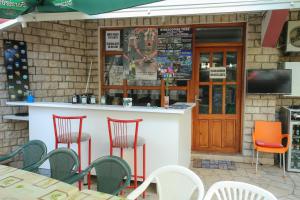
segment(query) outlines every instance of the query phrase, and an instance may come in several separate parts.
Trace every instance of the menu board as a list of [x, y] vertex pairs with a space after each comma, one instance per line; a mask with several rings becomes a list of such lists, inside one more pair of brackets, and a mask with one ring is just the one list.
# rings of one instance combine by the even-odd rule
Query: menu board
[[19, 101], [25, 100], [26, 93], [29, 89], [29, 78], [28, 71], [27, 56], [27, 52], [26, 43], [22, 41], [4, 40], [4, 63], [6, 68], [7, 74], [8, 90], [9, 98], [10, 100]]
[[166, 69], [169, 67], [173, 68], [174, 72], [174, 78], [178, 80], [179, 79], [192, 79], [192, 29], [188, 27], [180, 27], [176, 28], [158, 28], [158, 37], [157, 48], [158, 54], [156, 59], [159, 65], [159, 69]]

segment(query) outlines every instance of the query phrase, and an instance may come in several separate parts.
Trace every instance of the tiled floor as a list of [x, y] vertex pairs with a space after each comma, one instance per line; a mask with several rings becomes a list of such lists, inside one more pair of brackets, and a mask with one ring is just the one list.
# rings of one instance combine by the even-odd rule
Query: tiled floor
[[[282, 169], [276, 166], [265, 165], [263, 166], [259, 166], [259, 170], [257, 174], [255, 172], [255, 166], [251, 166], [251, 164], [236, 163], [237, 170], [206, 169], [202, 168], [191, 168], [195, 173], [199, 175], [205, 186], [205, 191], [214, 183], [218, 181], [225, 180], [229, 180], [245, 182], [255, 185], [259, 186], [268, 190], [274, 194], [279, 200], [300, 200], [300, 173], [286, 173], [287, 177], [283, 177]], [[145, 199], [148, 200], [152, 200], [158, 199], [153, 186], [149, 190]], [[129, 190], [125, 193], [130, 192]]]

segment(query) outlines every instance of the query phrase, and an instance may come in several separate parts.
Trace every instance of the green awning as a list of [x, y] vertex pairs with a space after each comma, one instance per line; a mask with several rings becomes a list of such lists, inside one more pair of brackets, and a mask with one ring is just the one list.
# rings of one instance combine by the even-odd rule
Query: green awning
[[114, 11], [146, 4], [153, 3], [161, 0], [0, 0], [0, 18], [12, 19], [17, 17], [31, 12], [50, 13], [73, 12], [79, 11], [89, 15], [94, 15]]

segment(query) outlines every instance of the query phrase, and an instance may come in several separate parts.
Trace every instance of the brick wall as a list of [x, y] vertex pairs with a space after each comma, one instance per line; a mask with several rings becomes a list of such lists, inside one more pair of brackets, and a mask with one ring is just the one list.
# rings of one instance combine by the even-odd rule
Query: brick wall
[[[0, 120], [0, 152], [9, 152], [18, 146], [28, 141], [28, 123], [9, 120], [4, 120], [2, 116], [8, 114], [12, 114], [17, 112], [26, 111], [26, 108], [5, 106], [8, 98], [6, 72], [4, 67], [3, 52], [3, 39], [19, 40], [27, 42], [28, 59], [29, 73], [30, 89], [33, 90], [37, 101], [49, 101], [68, 102], [74, 93], [82, 93], [85, 88], [87, 77], [88, 59], [87, 54], [90, 55], [87, 39], [87, 32], [84, 21], [62, 21], [54, 22], [28, 23], [27, 28], [21, 28], [21, 26], [17, 26], [4, 32], [0, 33], [0, 108], [1, 115]], [[96, 87], [92, 83], [91, 87]], [[12, 163], [16, 165], [19, 163]]]
[[[292, 55], [282, 55], [281, 51], [275, 48], [261, 48], [261, 27], [262, 13], [252, 13], [250, 14], [236, 14], [201, 16], [162, 17], [119, 19], [88, 20], [84, 21], [66, 21], [51, 23], [47, 22], [35, 23], [29, 23], [28, 28], [22, 29], [19, 27], [14, 28], [0, 34], [0, 39], [13, 39], [26, 41], [28, 45], [28, 56], [30, 76], [30, 86], [35, 92], [37, 100], [52, 101], [67, 101], [74, 92], [80, 93], [84, 90], [89, 64], [93, 61], [90, 86], [91, 92], [98, 93], [98, 50], [99, 44], [98, 31], [98, 27], [128, 27], [132, 26], [169, 25], [207, 24], [222, 23], [247, 22], [247, 39], [245, 51], [246, 69], [262, 68], [266, 69], [271, 68], [277, 68], [278, 62], [287, 60], [294, 61], [300, 61], [298, 54]], [[251, 156], [252, 141], [251, 134], [252, 133], [254, 120], [276, 120], [276, 108], [282, 105], [300, 104], [299, 99], [295, 98], [284, 98], [274, 95], [248, 95], [244, 94], [244, 101], [245, 105], [243, 109], [243, 155]], [[0, 151], [7, 152], [28, 140], [28, 128], [26, 122], [17, 122], [7, 121], [0, 118]], [[0, 49], [1, 53], [0, 58], [0, 103], [1, 115], [15, 113], [18, 108], [13, 108], [5, 106], [5, 101], [7, 100], [6, 81], [6, 73], [3, 67], [3, 52], [2, 42], [0, 42]], [[299, 20], [299, 12], [290, 12], [290, 20]]]

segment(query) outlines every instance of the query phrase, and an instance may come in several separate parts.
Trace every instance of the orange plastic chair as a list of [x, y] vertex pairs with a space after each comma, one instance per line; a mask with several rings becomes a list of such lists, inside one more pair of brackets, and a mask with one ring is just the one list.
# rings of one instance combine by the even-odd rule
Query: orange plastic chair
[[[255, 126], [253, 134], [253, 157], [252, 162], [253, 164], [254, 156], [254, 150], [256, 150], [256, 171], [257, 173], [258, 162], [258, 158], [259, 152], [272, 153], [278, 153], [280, 157], [280, 168], [281, 166], [281, 153], [283, 157], [283, 164], [284, 176], [285, 174], [285, 154], [288, 150], [288, 149], [290, 142], [290, 138], [288, 134], [282, 134], [282, 129], [281, 122], [259, 121], [255, 121]], [[286, 146], [282, 145], [282, 140], [283, 138], [287, 138], [287, 142]]]

